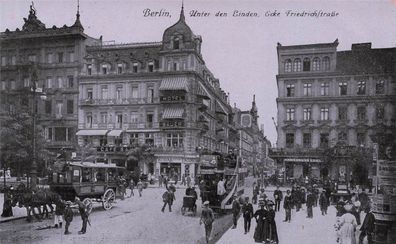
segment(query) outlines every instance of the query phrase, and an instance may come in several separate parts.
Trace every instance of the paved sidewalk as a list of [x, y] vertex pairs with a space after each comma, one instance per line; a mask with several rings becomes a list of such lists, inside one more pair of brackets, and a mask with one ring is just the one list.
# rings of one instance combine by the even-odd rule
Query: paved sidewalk
[[[27, 215], [26, 210], [25, 208], [13, 207], [13, 216], [11, 217], [1, 217], [0, 215], [0, 223], [9, 221], [26, 217]], [[2, 193], [0, 193], [0, 212], [2, 212], [4, 200], [4, 194]]]

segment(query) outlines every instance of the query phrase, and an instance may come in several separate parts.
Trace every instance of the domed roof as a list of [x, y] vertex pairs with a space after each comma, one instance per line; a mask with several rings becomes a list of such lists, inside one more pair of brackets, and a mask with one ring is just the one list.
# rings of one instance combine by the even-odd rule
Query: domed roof
[[163, 43], [171, 42], [170, 41], [172, 36], [176, 33], [183, 35], [185, 41], [192, 40], [194, 36], [193, 32], [192, 31], [185, 21], [184, 11], [184, 7], [182, 5], [182, 7], [179, 20], [173, 25], [169, 27], [164, 31], [163, 38]]

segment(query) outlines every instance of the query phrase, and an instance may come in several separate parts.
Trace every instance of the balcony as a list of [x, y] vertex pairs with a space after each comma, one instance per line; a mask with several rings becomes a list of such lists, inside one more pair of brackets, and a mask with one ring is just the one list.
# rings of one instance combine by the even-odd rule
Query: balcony
[[186, 97], [183, 95], [170, 95], [168, 96], [160, 96], [160, 102], [163, 103], [175, 103], [184, 102], [186, 101]]
[[278, 157], [297, 156], [316, 156], [321, 157], [323, 156], [325, 151], [324, 148], [272, 148], [271, 150], [270, 148], [269, 155], [271, 157]]
[[151, 150], [152, 153], [170, 153], [168, 154], [177, 153], [183, 153], [185, 151], [183, 146], [177, 147], [158, 146], [156, 147], [152, 147]]

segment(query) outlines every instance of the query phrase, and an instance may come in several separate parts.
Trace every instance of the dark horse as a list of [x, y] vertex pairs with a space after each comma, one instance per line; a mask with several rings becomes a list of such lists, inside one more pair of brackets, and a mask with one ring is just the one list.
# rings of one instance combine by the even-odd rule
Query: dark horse
[[[54, 211], [52, 204], [57, 202], [61, 198], [58, 194], [46, 189], [42, 189], [32, 190], [28, 188], [23, 184], [22, 184], [17, 187], [14, 193], [13, 202], [13, 206], [16, 206], [18, 204], [19, 207], [25, 207], [27, 211], [27, 220], [30, 222], [32, 219], [32, 212], [36, 219], [40, 219], [44, 217], [49, 218], [49, 214], [47, 206], [50, 208], [51, 213]], [[38, 209], [39, 215], [36, 214], [35, 209]], [[43, 213], [42, 211], [43, 208]]]

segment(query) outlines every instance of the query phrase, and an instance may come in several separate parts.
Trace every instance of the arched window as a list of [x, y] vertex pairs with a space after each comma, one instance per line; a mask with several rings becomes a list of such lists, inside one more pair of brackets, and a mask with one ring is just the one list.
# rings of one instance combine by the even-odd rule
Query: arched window
[[293, 65], [293, 72], [301, 72], [302, 68], [301, 59], [298, 58], [294, 60]]
[[303, 63], [303, 71], [310, 71], [310, 59], [308, 58], [304, 58]]
[[287, 59], [285, 62], [285, 67], [284, 65], [285, 72], [291, 72], [292, 70], [292, 63], [290, 59]]
[[330, 70], [330, 58], [326, 56], [326, 58], [325, 56], [322, 60], [323, 67], [323, 70], [327, 71]]
[[313, 60], [313, 64], [312, 67], [313, 71], [319, 71], [320, 69], [320, 59], [317, 57], [316, 56]]

